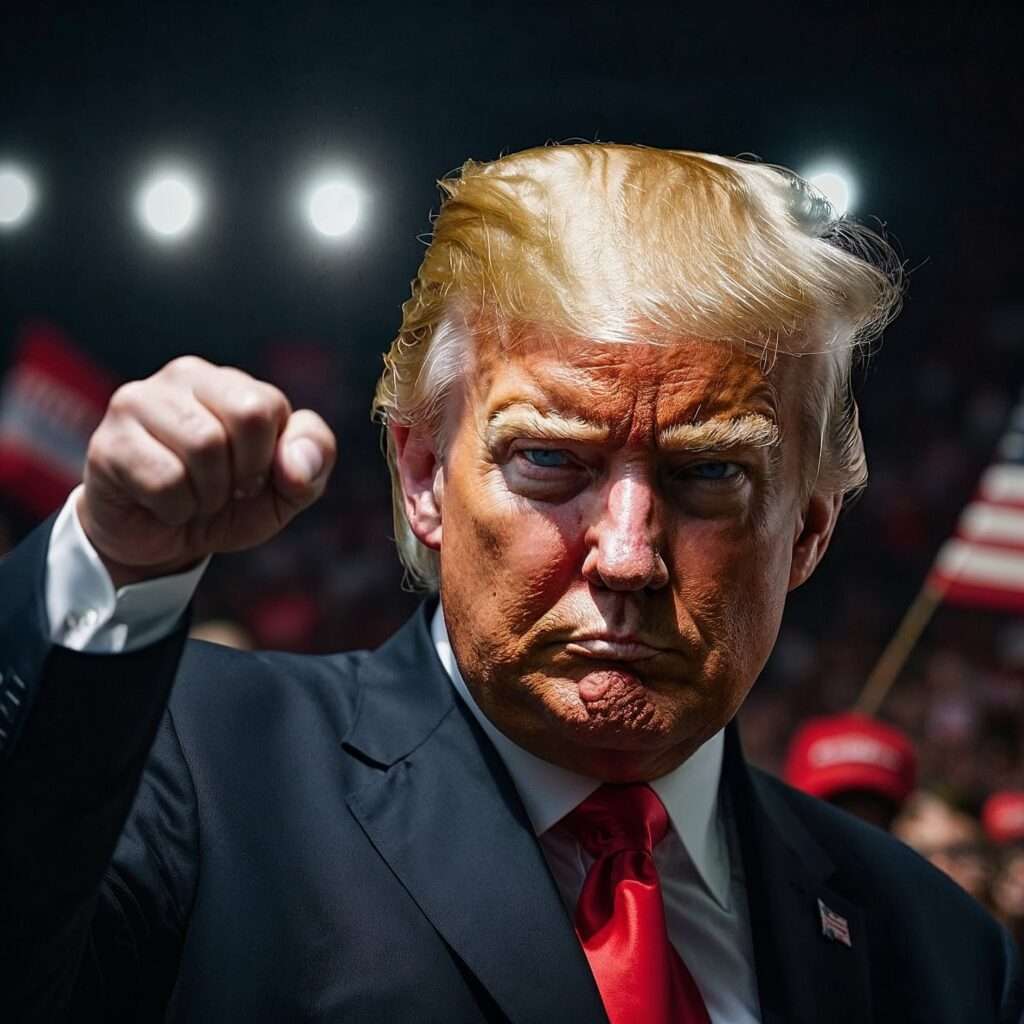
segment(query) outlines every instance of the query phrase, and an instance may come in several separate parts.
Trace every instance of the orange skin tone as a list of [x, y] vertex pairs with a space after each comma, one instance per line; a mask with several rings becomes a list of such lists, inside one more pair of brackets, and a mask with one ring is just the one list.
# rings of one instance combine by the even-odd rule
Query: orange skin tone
[[[826, 549], [842, 500], [838, 494], [801, 495], [802, 458], [798, 410], [800, 375], [807, 372], [796, 360], [781, 359], [767, 376], [756, 359], [728, 345], [676, 338], [669, 345], [533, 341], [528, 338], [513, 349], [481, 348], [459, 392], [449, 404], [443, 459], [426, 427], [392, 427], [409, 521], [419, 540], [440, 552], [442, 603], [453, 650], [473, 696], [488, 718], [513, 741], [543, 759], [585, 775], [612, 782], [651, 780], [673, 770], [733, 717], [763, 667], [776, 638], [786, 595], [809, 577]], [[753, 416], [779, 429], [778, 444], [740, 444], [721, 451], [666, 449], [661, 442], [670, 426]], [[493, 416], [526, 403], [543, 415], [591, 424], [600, 436], [539, 437], [530, 424], [494, 435]], [[631, 644], [594, 651], [579, 637], [627, 639]]]

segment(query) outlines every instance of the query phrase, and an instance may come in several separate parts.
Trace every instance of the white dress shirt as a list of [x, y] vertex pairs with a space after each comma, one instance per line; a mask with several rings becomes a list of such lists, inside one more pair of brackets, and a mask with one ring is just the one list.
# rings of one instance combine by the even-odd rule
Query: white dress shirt
[[[744, 878], [731, 815], [719, 796], [724, 737], [720, 731], [676, 770], [650, 783], [666, 808], [672, 827], [653, 852], [662, 887], [669, 937], [697, 982], [713, 1024], [760, 1024], [760, 1015]], [[116, 589], [77, 519], [77, 491], [72, 494], [54, 524], [47, 558], [46, 599], [52, 642], [77, 650], [113, 654], [146, 646], [171, 632], [189, 603], [207, 562], [187, 572]], [[454, 658], [440, 606], [431, 623], [432, 637], [441, 662], [458, 693], [498, 751], [518, 791], [567, 910], [571, 917], [592, 859], [560, 821], [601, 783], [544, 761], [515, 744], [491, 723], [473, 700]]]
[[69, 497], [54, 523], [49, 543], [45, 594], [51, 639], [54, 643], [71, 649], [96, 653], [119, 653], [147, 646], [171, 632], [191, 600], [210, 559], [205, 560], [189, 571], [115, 589], [110, 577], [82, 528], [76, 511], [81, 484]]
[[[730, 819], [718, 795], [725, 735], [719, 731], [680, 767], [649, 784], [664, 804], [672, 827], [653, 852], [661, 883], [669, 938], [697, 982], [713, 1024], [757, 1024], [760, 1020], [753, 950], [741, 862]], [[572, 917], [592, 858], [580, 845], [560, 821], [601, 784], [597, 781], [542, 760], [511, 741], [481, 711], [467, 688], [452, 651], [440, 605], [430, 626], [437, 653], [454, 686], [499, 753], [517, 789], [568, 912]]]

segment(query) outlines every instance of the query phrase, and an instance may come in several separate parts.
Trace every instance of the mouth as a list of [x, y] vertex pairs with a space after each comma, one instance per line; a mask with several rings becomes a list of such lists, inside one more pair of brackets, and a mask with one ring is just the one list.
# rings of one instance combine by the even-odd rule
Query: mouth
[[568, 653], [595, 660], [605, 661], [636, 662], [648, 660], [664, 652], [657, 648], [628, 637], [618, 638], [599, 636], [573, 638], [566, 643], [565, 649]]

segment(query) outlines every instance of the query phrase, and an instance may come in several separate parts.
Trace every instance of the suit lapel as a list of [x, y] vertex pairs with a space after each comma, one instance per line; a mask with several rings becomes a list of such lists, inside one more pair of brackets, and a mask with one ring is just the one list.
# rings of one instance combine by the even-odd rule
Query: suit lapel
[[[343, 746], [377, 771], [347, 795], [348, 806], [374, 846], [441, 936], [488, 991], [505, 1015], [517, 1024], [563, 1020], [607, 1021], [599, 994], [515, 788], [496, 752], [456, 695], [437, 658], [427, 629], [431, 607], [425, 605], [411, 622], [363, 665], [360, 710]], [[763, 1024], [869, 1024], [871, 1018], [866, 929], [861, 909], [838, 891], [831, 861], [777, 794], [751, 775], [743, 759], [735, 726], [728, 729], [723, 781], [736, 820], [746, 880]], [[822, 907], [849, 930], [850, 945], [823, 933]]]
[[[778, 795], [751, 775], [743, 759], [735, 726], [726, 735], [725, 782], [735, 814], [745, 872], [760, 997], [764, 1024], [814, 1024], [826, 1020], [833, 1024], [868, 1024], [872, 1020], [866, 927], [861, 909], [836, 890], [832, 862]], [[849, 945], [842, 940], [848, 931]]]
[[381, 769], [369, 782], [347, 795], [349, 807], [372, 843], [448, 945], [472, 971], [510, 1020], [523, 1023], [559, 1020], [605, 1021], [604, 1011], [586, 961], [511, 779], [499, 758], [453, 690], [438, 661], [427, 628], [429, 610], [425, 608], [366, 665], [359, 715], [343, 745]]

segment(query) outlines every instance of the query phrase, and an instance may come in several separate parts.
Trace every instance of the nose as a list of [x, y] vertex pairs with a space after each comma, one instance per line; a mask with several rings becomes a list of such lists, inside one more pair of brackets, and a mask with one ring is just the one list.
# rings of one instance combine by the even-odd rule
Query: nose
[[606, 487], [599, 515], [586, 534], [588, 548], [582, 571], [588, 582], [615, 591], [633, 591], [665, 587], [669, 580], [668, 568], [658, 548], [661, 540], [657, 509], [658, 499], [651, 481], [641, 472], [623, 473]]

